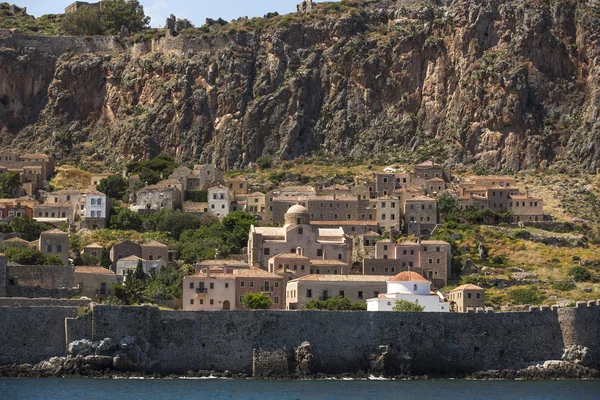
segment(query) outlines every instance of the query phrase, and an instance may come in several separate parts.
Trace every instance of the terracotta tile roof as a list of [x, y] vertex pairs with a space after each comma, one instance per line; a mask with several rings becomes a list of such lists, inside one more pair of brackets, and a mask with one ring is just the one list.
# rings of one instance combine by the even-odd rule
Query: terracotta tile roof
[[428, 179], [427, 182], [444, 182], [444, 180], [440, 178], [430, 178], [432, 179]]
[[280, 258], [299, 259], [308, 259], [308, 257], [295, 253], [280, 253], [276, 255], [270, 258], [271, 259], [276, 258]]
[[415, 272], [409, 271], [404, 271], [394, 276], [393, 278], [389, 279], [389, 276], [387, 280], [389, 281], [408, 282], [413, 281], [430, 282], [421, 275]]
[[93, 243], [89, 244], [85, 246], [82, 247], [84, 248], [98, 248], [103, 249], [103, 246], [102, 246], [97, 243]]
[[107, 269], [100, 266], [76, 266], [74, 270], [75, 273], [83, 273], [96, 274], [111, 275], [115, 275], [115, 273]]
[[29, 243], [29, 241], [27, 241], [21, 238], [15, 237], [8, 239], [3, 242], [6, 243]]
[[324, 266], [343, 267], [347, 267], [348, 265], [349, 264], [338, 260], [324, 259], [310, 259], [310, 264], [314, 266]]
[[292, 280], [295, 281], [310, 281], [351, 282], [379, 282], [384, 283], [389, 280], [389, 276], [371, 275], [352, 275], [330, 274], [311, 274]]
[[321, 225], [328, 226], [350, 226], [354, 225], [361, 226], [375, 226], [379, 224], [375, 221], [355, 220], [347, 220], [345, 221], [311, 221], [310, 224], [317, 226]]
[[514, 195], [509, 197], [512, 199], [525, 200], [542, 200], [542, 198], [541, 197], [537, 197], [525, 195]]
[[41, 234], [45, 235], [50, 234], [55, 235], [53, 234], [68, 235], [68, 233], [57, 229], [50, 229], [52, 230], [44, 231]]
[[435, 202], [436, 200], [432, 198], [426, 196], [420, 195], [422, 196], [417, 196], [413, 198], [408, 198], [405, 200], [406, 202], [413, 201], [428, 201]]
[[141, 244], [141, 247], [155, 247], [168, 248], [168, 246], [164, 244], [154, 240], [149, 242]]
[[[247, 278], [259, 278], [280, 279], [284, 278], [274, 273], [271, 273], [261, 269], [257, 268], [248, 268], [246, 269], [234, 269], [233, 273], [225, 274], [219, 274], [211, 275], [211, 279], [224, 279]], [[197, 278], [206, 278], [206, 273], [202, 273], [195, 274], [190, 277]]]
[[477, 290], [484, 291], [484, 289], [476, 285], [472, 284], [464, 284], [466, 285], [462, 285], [450, 291], [450, 293], [452, 292], [466, 290]]
[[444, 241], [438, 240], [423, 240], [422, 239], [421, 244], [436, 244], [445, 245], [449, 245], [449, 243]]
[[73, 204], [63, 203], [43, 203], [45, 204], [40, 204], [34, 207], [37, 208], [72, 208], [73, 206]]
[[36, 153], [34, 154], [29, 154], [21, 155], [20, 158], [27, 159], [40, 159], [51, 158], [48, 155], [40, 153]]
[[196, 266], [204, 267], [223, 266], [234, 266], [240, 268], [246, 267], [247, 268], [249, 267], [248, 264], [238, 260], [230, 259], [221, 259], [217, 260], [207, 260], [196, 263]]
[[142, 259], [141, 258], [134, 255], [130, 255], [130, 256], [122, 258], [119, 260], [117, 261], [137, 261], [139, 260], [146, 261]]

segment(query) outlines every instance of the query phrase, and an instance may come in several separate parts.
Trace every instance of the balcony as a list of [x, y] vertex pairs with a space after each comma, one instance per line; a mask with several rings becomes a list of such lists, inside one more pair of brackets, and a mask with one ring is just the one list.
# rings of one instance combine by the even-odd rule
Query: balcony
[[269, 288], [261, 287], [261, 292], [264, 293], [273, 293], [273, 287], [267, 287]]
[[206, 288], [196, 288], [196, 293], [198, 297], [206, 297], [208, 292], [208, 289]]

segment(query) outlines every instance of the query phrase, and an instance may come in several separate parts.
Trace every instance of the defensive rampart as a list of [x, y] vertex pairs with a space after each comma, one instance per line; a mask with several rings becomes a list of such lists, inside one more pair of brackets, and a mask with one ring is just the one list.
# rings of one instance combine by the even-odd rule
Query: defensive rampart
[[211, 370], [250, 373], [258, 350], [288, 355], [290, 372], [294, 369], [294, 352], [305, 340], [310, 343], [315, 361], [315, 371], [326, 373], [360, 372], [368, 370], [371, 359], [379, 354], [383, 345], [409, 365], [414, 374], [456, 374], [495, 369], [504, 369], [528, 363], [561, 358], [564, 347], [575, 344], [586, 346], [595, 354], [599, 354], [600, 308], [596, 302], [580, 303], [576, 308], [551, 309], [547, 307], [523, 313], [418, 313], [283, 311], [236, 311], [190, 312], [164, 311], [154, 307], [122, 307], [95, 305], [90, 315], [74, 320], [74, 308], [0, 308], [0, 334], [8, 340], [0, 344], [0, 364], [40, 361], [54, 355], [63, 355], [66, 343], [79, 339], [100, 340], [106, 338], [120, 339], [128, 335], [146, 339], [151, 345], [150, 356], [157, 361], [157, 373], [184, 373], [189, 370]]

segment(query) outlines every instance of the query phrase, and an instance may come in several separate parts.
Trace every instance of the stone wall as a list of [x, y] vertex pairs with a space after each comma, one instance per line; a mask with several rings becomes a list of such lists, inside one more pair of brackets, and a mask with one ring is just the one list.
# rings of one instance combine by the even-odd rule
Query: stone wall
[[124, 48], [119, 39], [111, 36], [77, 37], [68, 36], [60, 37], [33, 36], [17, 34], [11, 34], [4, 37], [0, 37], [0, 46], [11, 48], [18, 48], [31, 47], [52, 55], [57, 57], [67, 52], [82, 54], [87, 53], [110, 54], [117, 54], [123, 52]]
[[91, 304], [91, 299], [68, 299], [46, 298], [34, 298], [14, 297], [9, 298], [0, 298], [0, 307], [87, 307]]
[[552, 310], [546, 307], [523, 313], [396, 313], [374, 312], [280, 311], [217, 311], [190, 312], [162, 311], [155, 307], [122, 307], [94, 305], [92, 314], [76, 319], [76, 307], [0, 308], [0, 337], [5, 338], [0, 344], [0, 364], [34, 362], [64, 354], [66, 342], [84, 338], [99, 340], [107, 337], [120, 338], [130, 335], [148, 340], [151, 345], [150, 356], [158, 362], [160, 373], [184, 373], [189, 370], [211, 370], [252, 373], [257, 348], [263, 354], [288, 354], [293, 371], [293, 352], [305, 341], [310, 343], [315, 363], [314, 372], [334, 373], [353, 372], [369, 369], [369, 356], [377, 355], [381, 346], [387, 346], [410, 363], [412, 374], [467, 373], [482, 370], [510, 368], [523, 363], [559, 359], [565, 346], [577, 344], [589, 347], [594, 355], [600, 351], [600, 307], [594, 302], [589, 304], [581, 303], [575, 308]]
[[312, 345], [319, 372], [332, 373], [354, 372], [368, 367], [369, 355], [376, 354], [380, 345], [391, 346], [411, 359], [413, 373], [449, 373], [508, 368], [519, 363], [560, 358], [566, 344], [583, 344], [597, 352], [600, 348], [598, 344], [600, 309], [596, 306], [554, 310], [545, 309], [526, 313], [472, 313], [468, 314], [442, 313], [327, 312], [319, 311], [282, 312], [274, 311], [249, 312], [241, 311], [185, 312], [162, 311], [152, 307], [114, 307], [96, 305], [93, 311], [93, 340], [130, 335], [147, 338], [153, 346], [153, 355], [160, 363], [162, 372], [184, 373], [188, 370], [212, 369], [251, 373], [254, 349], [270, 350], [285, 349], [291, 351], [307, 340]]
[[36, 363], [53, 357], [66, 355], [65, 326], [65, 318], [72, 318], [77, 316], [77, 307], [28, 307], [20, 308], [0, 307], [0, 354], [0, 365], [16, 363]]

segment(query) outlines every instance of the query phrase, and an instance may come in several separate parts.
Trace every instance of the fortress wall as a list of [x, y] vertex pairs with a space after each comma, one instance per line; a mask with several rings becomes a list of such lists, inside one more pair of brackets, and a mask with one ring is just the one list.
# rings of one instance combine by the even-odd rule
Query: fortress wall
[[355, 372], [368, 369], [371, 355], [379, 355], [379, 346], [388, 346], [411, 365], [413, 374], [466, 373], [483, 370], [510, 368], [522, 363], [560, 359], [565, 345], [578, 344], [591, 348], [594, 355], [599, 352], [600, 306], [583, 304], [579, 308], [547, 309], [513, 313], [413, 313], [294, 311], [205, 311], [197, 312], [163, 311], [155, 307], [125, 307], [94, 305], [91, 313], [76, 319], [77, 309], [73, 307], [0, 308], [0, 336], [6, 339], [0, 345], [0, 364], [15, 363], [32, 363], [65, 354], [66, 343], [79, 339], [99, 340], [108, 337], [118, 339], [128, 335], [144, 338], [152, 345], [151, 357], [159, 361], [160, 373], [184, 373], [190, 370], [210, 370], [252, 373], [254, 349], [285, 352], [292, 361], [294, 351], [304, 341], [311, 342], [318, 372], [331, 373]]
[[380, 345], [390, 345], [401, 354], [411, 357], [414, 371], [422, 373], [443, 372], [469, 372], [487, 369], [508, 368], [518, 363], [560, 358], [564, 345], [558, 312], [549, 310], [530, 313], [488, 313], [466, 314], [337, 312], [311, 311], [259, 311], [171, 312], [149, 307], [113, 307], [96, 305], [94, 309], [94, 341], [105, 337], [140, 336], [149, 340], [164, 372], [184, 372], [190, 369], [213, 369], [247, 373], [251, 372], [253, 349], [259, 348], [268, 350], [285, 349], [291, 354], [303, 341], [309, 341], [320, 364], [319, 371], [330, 373], [350, 372], [369, 368], [369, 355], [377, 353]]
[[0, 357], [0, 365], [16, 363], [36, 363], [53, 357], [66, 355], [65, 328], [65, 318], [72, 318], [77, 316], [77, 307], [22, 307], [16, 308], [0, 307]]

